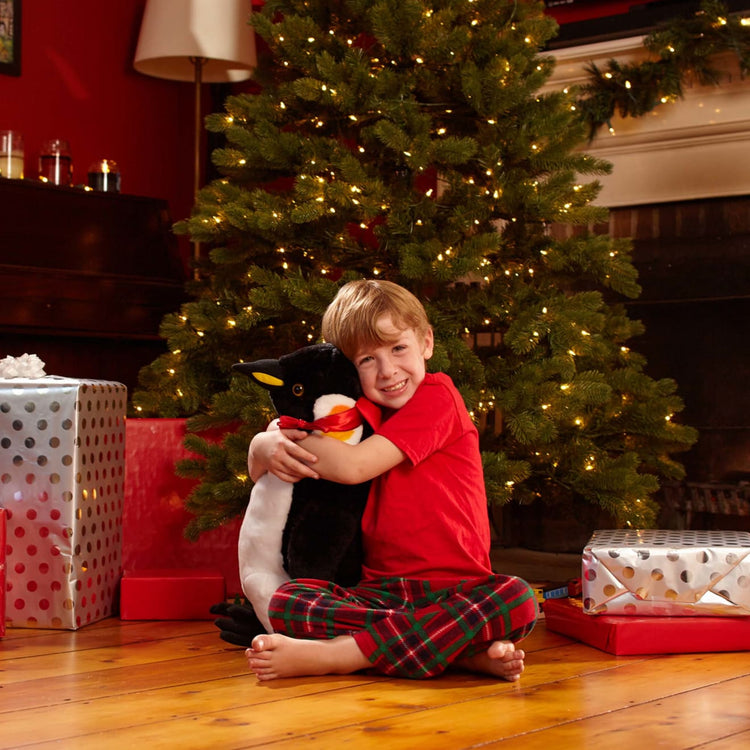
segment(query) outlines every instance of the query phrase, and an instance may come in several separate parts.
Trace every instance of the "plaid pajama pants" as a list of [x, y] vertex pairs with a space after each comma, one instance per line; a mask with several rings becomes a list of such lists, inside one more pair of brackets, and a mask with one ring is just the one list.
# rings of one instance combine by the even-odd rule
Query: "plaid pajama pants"
[[416, 679], [433, 677], [442, 673], [457, 659], [473, 655], [486, 649], [492, 641], [503, 640], [517, 641], [528, 635], [535, 623], [538, 612], [534, 593], [526, 582], [516, 577], [493, 575], [486, 578], [463, 581], [446, 587], [427, 581], [398, 578], [387, 578], [345, 589], [329, 582], [307, 579], [296, 579], [283, 584], [273, 595], [269, 608], [269, 616], [275, 632], [298, 638], [327, 639], [342, 635], [352, 635], [360, 649], [379, 673]]

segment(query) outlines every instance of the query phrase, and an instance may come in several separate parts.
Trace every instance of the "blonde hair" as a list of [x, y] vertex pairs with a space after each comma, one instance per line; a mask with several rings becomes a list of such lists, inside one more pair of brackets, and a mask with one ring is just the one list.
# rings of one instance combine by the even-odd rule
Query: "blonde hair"
[[423, 306], [412, 293], [395, 283], [383, 280], [358, 280], [347, 283], [339, 289], [337, 295], [327, 308], [322, 320], [322, 334], [324, 339], [338, 347], [349, 359], [353, 358], [361, 347], [369, 345], [381, 345], [389, 343], [391, 338], [384, 335], [376, 323], [385, 315], [389, 315], [394, 326], [401, 330], [413, 328], [419, 337], [428, 333], [431, 327]]

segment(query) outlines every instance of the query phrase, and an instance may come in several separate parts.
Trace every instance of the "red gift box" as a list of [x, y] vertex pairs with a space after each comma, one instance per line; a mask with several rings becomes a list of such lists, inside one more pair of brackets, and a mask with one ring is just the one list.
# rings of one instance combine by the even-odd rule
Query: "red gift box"
[[193, 456], [183, 445], [187, 420], [167, 418], [126, 419], [126, 453], [124, 502], [122, 526], [122, 569], [137, 570], [198, 568], [218, 570], [223, 576], [230, 595], [241, 594], [237, 549], [241, 516], [220, 528], [202, 533], [197, 541], [191, 542], [184, 537], [184, 529], [193, 516], [184, 508], [184, 501], [195, 485], [195, 480], [176, 477], [175, 461]]
[[604, 651], [617, 655], [718, 652], [723, 651], [750, 651], [750, 617], [727, 616], [723, 617], [695, 616], [664, 617], [660, 616], [594, 615], [583, 613], [581, 601], [572, 599], [549, 599], [544, 602], [543, 609], [548, 630], [574, 638]]
[[5, 580], [6, 558], [6, 514], [4, 509], [0, 507], [0, 637], [4, 636], [5, 632], [5, 602], [6, 584]]
[[121, 583], [120, 616], [122, 620], [181, 620], [210, 619], [214, 617], [209, 610], [211, 606], [225, 600], [226, 595], [224, 578], [219, 571], [191, 569], [175, 569], [171, 570], [156, 570], [124, 571]]

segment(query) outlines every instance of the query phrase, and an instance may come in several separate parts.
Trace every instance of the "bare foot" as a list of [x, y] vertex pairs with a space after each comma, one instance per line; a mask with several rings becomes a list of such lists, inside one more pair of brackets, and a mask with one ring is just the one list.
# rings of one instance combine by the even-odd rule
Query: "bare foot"
[[482, 653], [456, 660], [455, 665], [473, 672], [488, 674], [509, 681], [517, 681], [524, 669], [525, 652], [520, 649], [516, 649], [514, 643], [507, 641], [495, 641]]
[[352, 636], [341, 636], [328, 640], [313, 640], [295, 639], [279, 634], [258, 635], [253, 639], [252, 644], [245, 652], [249, 668], [259, 680], [264, 681], [287, 677], [322, 675], [329, 674], [347, 674], [371, 666], [369, 661], [361, 651]]

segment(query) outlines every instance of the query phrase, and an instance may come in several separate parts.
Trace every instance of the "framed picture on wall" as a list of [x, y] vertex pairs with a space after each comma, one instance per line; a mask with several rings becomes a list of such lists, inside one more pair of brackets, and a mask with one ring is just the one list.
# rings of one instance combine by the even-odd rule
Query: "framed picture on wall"
[[21, 70], [21, 0], [0, 0], [0, 74], [20, 76]]

